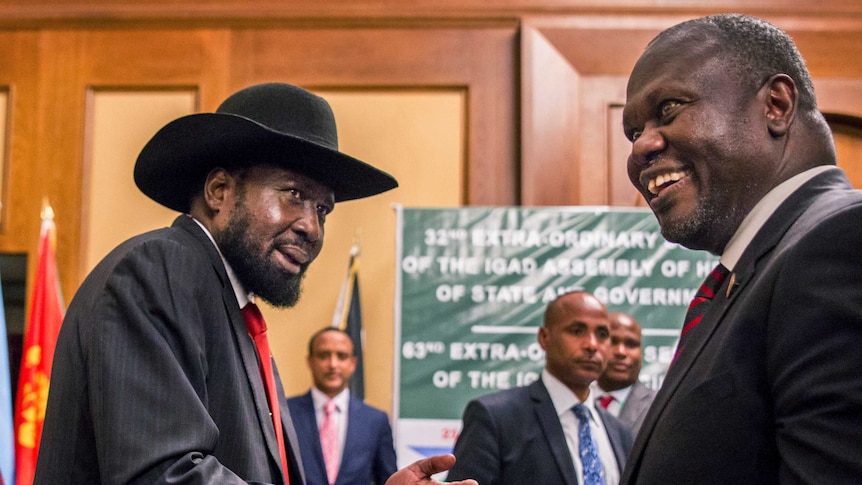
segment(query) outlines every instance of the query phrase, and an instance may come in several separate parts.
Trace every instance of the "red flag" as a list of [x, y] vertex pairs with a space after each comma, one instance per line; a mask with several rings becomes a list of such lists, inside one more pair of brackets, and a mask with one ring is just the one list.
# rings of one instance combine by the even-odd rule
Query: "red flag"
[[61, 294], [54, 250], [56, 236], [51, 206], [43, 208], [36, 278], [29, 320], [24, 338], [15, 411], [15, 437], [16, 483], [20, 485], [31, 485], [33, 482], [48, 395], [52, 361], [59, 331], [65, 310]]

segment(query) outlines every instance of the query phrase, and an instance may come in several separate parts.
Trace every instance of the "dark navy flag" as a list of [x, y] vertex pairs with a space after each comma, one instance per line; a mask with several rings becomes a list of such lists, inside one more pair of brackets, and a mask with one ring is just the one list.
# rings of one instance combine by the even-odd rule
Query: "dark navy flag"
[[360, 246], [355, 243], [351, 248], [349, 265], [346, 278], [343, 284], [335, 310], [332, 325], [346, 332], [354, 342], [354, 353], [357, 362], [355, 371], [349, 382], [351, 395], [364, 400], [364, 378], [363, 349], [364, 335], [362, 327], [362, 318], [358, 275]]

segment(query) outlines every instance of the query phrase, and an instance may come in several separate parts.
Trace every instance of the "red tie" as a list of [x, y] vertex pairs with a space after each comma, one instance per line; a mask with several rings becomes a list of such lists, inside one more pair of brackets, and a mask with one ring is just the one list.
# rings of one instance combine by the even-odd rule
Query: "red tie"
[[707, 309], [709, 303], [713, 298], [730, 272], [726, 267], [719, 263], [707, 277], [698, 290], [688, 308], [685, 318], [679, 341], [673, 360], [675, 360], [683, 348], [684, 340], [686, 336], [690, 332], [699, 324]]
[[600, 404], [603, 409], [607, 409], [609, 405], [614, 399], [615, 398], [611, 395], [607, 394], [606, 395], [602, 395], [599, 399]]
[[242, 309], [249, 335], [253, 338], [257, 351], [260, 366], [261, 376], [263, 380], [274, 425], [285, 482], [289, 485], [289, 480], [285, 444], [276, 389], [270, 350], [266, 333], [267, 327], [260, 310], [254, 303], [250, 302]]

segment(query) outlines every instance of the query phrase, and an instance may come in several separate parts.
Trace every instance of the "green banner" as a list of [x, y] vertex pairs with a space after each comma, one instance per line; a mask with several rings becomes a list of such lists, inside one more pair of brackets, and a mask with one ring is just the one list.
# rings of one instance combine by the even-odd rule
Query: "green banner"
[[398, 295], [397, 302], [395, 419], [400, 461], [408, 462], [430, 446], [436, 452], [450, 448], [460, 428], [460, 416], [469, 399], [505, 388], [526, 385], [538, 378], [545, 357], [535, 338], [546, 304], [559, 295], [579, 288], [592, 292], [611, 310], [629, 313], [642, 325], [644, 364], [640, 379], [653, 389], [659, 387], [674, 349], [685, 310], [700, 283], [718, 261], [714, 256], [665, 242], [651, 211], [604, 208], [502, 208], [399, 209]]

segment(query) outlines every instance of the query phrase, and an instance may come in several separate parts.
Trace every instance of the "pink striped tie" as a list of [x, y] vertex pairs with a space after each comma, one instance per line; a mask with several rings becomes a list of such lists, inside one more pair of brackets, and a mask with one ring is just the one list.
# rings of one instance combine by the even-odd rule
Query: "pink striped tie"
[[334, 484], [337, 476], [339, 467], [338, 458], [338, 450], [337, 437], [338, 433], [334, 413], [336, 409], [336, 403], [332, 400], [325, 402], [324, 411], [325, 415], [320, 430], [320, 439], [328, 480], [330, 485]]

